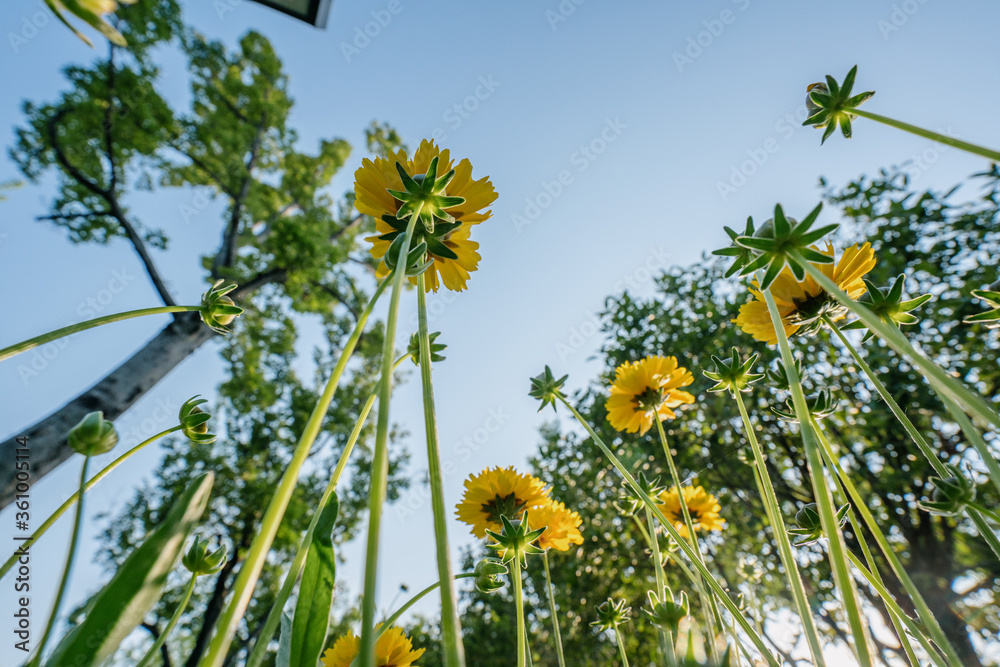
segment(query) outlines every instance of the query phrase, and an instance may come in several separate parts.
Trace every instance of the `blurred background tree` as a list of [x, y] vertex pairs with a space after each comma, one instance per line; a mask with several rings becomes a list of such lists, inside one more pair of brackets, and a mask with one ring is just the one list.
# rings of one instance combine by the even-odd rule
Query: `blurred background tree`
[[[605, 399], [617, 365], [653, 354], [674, 355], [695, 374], [696, 404], [680, 409], [678, 419], [664, 423], [683, 478], [719, 497], [727, 528], [704, 538], [711, 567], [763, 625], [774, 646], [786, 654], [798, 637], [787, 635], [787, 613], [793, 608], [744, 450], [741, 419], [730, 396], [706, 393], [711, 384], [700, 372], [713, 369], [711, 355], [727, 355], [730, 347], [761, 354], [758, 372], [776, 369], [777, 351], [753, 340], [731, 322], [749, 296], [744, 282], [724, 278], [726, 264], [707, 255], [696, 265], [672, 268], [659, 277], [655, 296], [640, 300], [627, 292], [609, 297], [602, 318], [606, 340], [602, 350], [605, 371], [574, 399], [582, 413], [632, 470], [670, 480], [655, 431], [643, 437], [618, 433], [606, 422]], [[882, 287], [904, 273], [909, 294], [931, 293], [936, 298], [916, 313], [923, 319], [906, 334], [943, 365], [996, 401], [1000, 379], [998, 331], [960, 321], [982, 309], [968, 294], [996, 280], [1000, 241], [1000, 175], [996, 167], [964, 184], [961, 192], [912, 192], [904, 173], [892, 170], [833, 189], [823, 180], [824, 199], [841, 211], [843, 225], [835, 237], [836, 248], [871, 241], [878, 261], [869, 278]], [[839, 409], [821, 423], [842, 453], [842, 461], [883, 526], [893, 525], [889, 538], [966, 665], [983, 665], [971, 637], [996, 645], [992, 630], [999, 624], [1000, 566], [969, 520], [934, 516], [917, 509], [916, 502], [927, 497], [932, 469], [829, 332], [814, 336], [796, 335], [792, 341], [810, 388], [833, 390]], [[621, 481], [591, 441], [554, 424], [542, 429], [539, 453], [531, 462], [531, 472], [552, 485], [552, 496], [582, 514], [584, 542], [575, 552], [554, 555], [551, 561], [567, 665], [607, 665], [616, 660], [613, 640], [590, 628], [595, 606], [610, 596], [626, 599], [634, 614], [625, 636], [636, 664], [653, 664], [657, 643], [655, 630], [639, 612], [655, 579], [642, 533], [615, 508]], [[892, 393], [945, 461], [985, 470], [975, 451], [968, 447], [918, 373], [873, 338], [863, 350]], [[774, 469], [785, 471], [774, 483], [788, 523], [812, 497], [798, 435], [769, 412], [789, 396], [764, 379], [746, 398], [758, 436]], [[464, 627], [470, 665], [509, 665], [514, 650], [513, 603], [507, 590], [490, 596], [466, 588]], [[846, 641], [846, 628], [839, 622], [831, 577], [821, 543], [796, 549], [816, 617], [830, 641]], [[529, 563], [528, 591], [533, 650], [538, 664], [557, 664], [540, 563]], [[882, 661], [902, 657], [884, 606], [862, 585]], [[906, 595], [871, 542], [889, 591], [902, 601]], [[697, 600], [684, 576], [667, 565], [668, 584]], [[978, 490], [989, 506], [998, 503], [992, 488], [984, 484]], [[848, 546], [862, 559], [856, 535], [847, 530]], [[486, 549], [468, 556], [467, 567], [489, 553]], [[422, 620], [413, 630], [427, 632]], [[435, 666], [436, 656], [422, 661]]]

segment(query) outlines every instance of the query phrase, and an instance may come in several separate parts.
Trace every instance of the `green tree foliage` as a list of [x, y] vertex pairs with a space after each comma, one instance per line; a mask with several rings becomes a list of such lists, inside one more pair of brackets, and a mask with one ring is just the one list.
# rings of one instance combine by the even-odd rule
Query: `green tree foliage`
[[[728, 394], [711, 394], [699, 371], [713, 368], [710, 355], [725, 355], [732, 346], [762, 355], [758, 372], [776, 369], [777, 351], [749, 337], [731, 322], [749, 297], [745, 284], [723, 277], [726, 265], [707, 256], [693, 266], [671, 268], [658, 278], [655, 296], [641, 299], [626, 292], [609, 298], [603, 319], [606, 341], [602, 348], [605, 372], [575, 399], [582, 412], [632, 469], [668, 479], [655, 431], [644, 437], [616, 433], [607, 423], [604, 402], [616, 366], [651, 354], [674, 355], [696, 374], [696, 404], [681, 409], [678, 419], [665, 423], [682, 475], [719, 497], [727, 528], [705, 539], [713, 571], [763, 620], [769, 636], [783, 651], [797, 639], [773, 621], [780, 610], [791, 608], [779, 561], [746, 458], [738, 411]], [[793, 336], [793, 348], [802, 360], [808, 387], [833, 390], [839, 408], [821, 423], [843, 454], [842, 461], [883, 526], [894, 525], [888, 536], [966, 665], [982, 665], [970, 637], [995, 643], [1000, 591], [1000, 567], [967, 519], [936, 517], [917, 509], [917, 501], [928, 496], [931, 468], [828, 331], [815, 336]], [[835, 189], [823, 182], [825, 200], [841, 210], [843, 226], [834, 239], [836, 248], [870, 240], [879, 261], [869, 277], [883, 287], [903, 272], [910, 295], [930, 292], [936, 298], [918, 312], [922, 322], [905, 330], [941, 364], [992, 397], [998, 396], [997, 332], [960, 321], [982, 309], [968, 294], [995, 281], [1000, 250], [1000, 173], [994, 170], [948, 192], [912, 192], [904, 174], [894, 170]], [[541, 450], [532, 462], [533, 472], [553, 485], [552, 496], [583, 515], [584, 544], [570, 554], [550, 554], [568, 665], [606, 665], [615, 662], [613, 641], [590, 628], [595, 606], [609, 596], [624, 597], [637, 611], [654, 579], [647, 551], [635, 524], [614, 508], [620, 480], [591, 441], [553, 425], [543, 428]], [[892, 393], [946, 462], [984, 468], [918, 373], [873, 338], [863, 350]], [[796, 433], [768, 411], [788, 397], [772, 380], [763, 380], [746, 399], [771, 466], [785, 472], [774, 481], [787, 523], [811, 497], [803, 452]], [[507, 665], [514, 649], [510, 595], [466, 592], [465, 640], [474, 665]], [[845, 641], [846, 631], [833, 608], [832, 577], [819, 543], [796, 550], [819, 627], [831, 641]], [[530, 571], [532, 644], [538, 664], [556, 664], [539, 563]], [[639, 615], [624, 632], [634, 664], [652, 664], [657, 642], [653, 628]], [[885, 661], [899, 655], [889, 629], [876, 634], [880, 657]], [[876, 555], [885, 583], [900, 602], [906, 595], [882, 558]], [[884, 607], [862, 587], [871, 618], [888, 627]], [[686, 578], [668, 564], [668, 583], [676, 590], [691, 590]], [[978, 490], [989, 505], [998, 503], [990, 487], [984, 484]], [[862, 559], [857, 536], [847, 531], [848, 546]]]
[[[240, 283], [233, 295], [246, 310], [220, 347], [226, 373], [213, 412], [218, 441], [208, 444], [172, 438], [155, 473], [107, 523], [102, 560], [111, 571], [130, 554], [197, 472], [213, 470], [216, 482], [199, 534], [228, 544], [230, 558], [220, 573], [200, 579], [188, 611], [160, 654], [164, 665], [196, 664], [255, 533], [262, 514], [324, 384], [370, 295], [373, 267], [356, 240], [374, 224], [353, 210], [351, 197], [333, 198], [328, 187], [349, 156], [350, 146], [342, 139], [322, 139], [315, 151], [305, 150], [288, 121], [293, 105], [281, 62], [265, 36], [250, 31], [232, 49], [184, 27], [175, 0], [146, 0], [120, 9], [118, 25], [130, 48], [108, 45], [108, 55], [89, 66], [67, 67], [68, 88], [54, 103], [24, 103], [26, 119], [10, 155], [32, 181], [54, 173], [57, 187], [50, 213], [40, 218], [63, 229], [72, 242], [110, 244], [122, 239], [131, 244], [164, 304], [176, 302], [155, 261], [173, 237], [196, 225], [220, 225], [207, 211], [209, 199], [224, 204], [219, 247], [189, 261], [209, 284], [220, 278]], [[228, 664], [243, 663], [361, 408], [377, 381], [383, 334], [378, 323], [365, 332], [330, 409], [242, 625]], [[40, 425], [67, 418], [76, 402], [94, 404], [112, 419], [214, 334], [197, 320], [182, 313], [128, 363], [139, 360], [125, 378], [113, 373]], [[341, 512], [333, 540], [338, 545], [354, 537], [367, 505], [369, 433], [365, 430], [340, 488]], [[164, 48], [178, 48], [189, 64], [190, 107], [171, 105], [158, 89], [161, 72], [157, 64]], [[161, 632], [181, 596], [185, 577], [179, 575], [141, 626], [152, 637]], [[144, 189], [160, 193], [178, 187], [193, 197], [176, 212], [130, 206]], [[372, 152], [398, 150], [401, 141], [393, 129], [375, 123], [365, 132]], [[151, 640], [137, 631], [116, 657], [120, 664], [133, 664]], [[394, 500], [406, 482], [399, 476], [406, 452], [394, 447], [388, 499]], [[319, 341], [310, 360], [301, 360], [303, 326]], [[62, 459], [59, 438], [52, 438], [52, 467]], [[197, 303], [196, 293], [181, 301]]]

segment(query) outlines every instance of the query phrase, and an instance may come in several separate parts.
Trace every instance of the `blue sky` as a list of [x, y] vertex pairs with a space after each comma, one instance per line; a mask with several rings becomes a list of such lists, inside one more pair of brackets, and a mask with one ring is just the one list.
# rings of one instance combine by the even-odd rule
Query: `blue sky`
[[[837, 184], [891, 165], [907, 163], [916, 187], [948, 186], [985, 166], [984, 160], [861, 120], [850, 142], [836, 136], [821, 148], [818, 131], [800, 127], [806, 84], [859, 65], [858, 90], [875, 89], [868, 109], [986, 145], [1000, 145], [996, 121], [999, 4], [983, 1], [784, 3], [738, 0], [686, 3], [547, 0], [494, 3], [337, 0], [325, 31], [315, 30], [248, 1], [183, 2], [186, 20], [207, 35], [231, 44], [249, 28], [265, 33], [284, 60], [296, 106], [291, 120], [306, 151], [323, 138], [342, 136], [356, 146], [348, 167], [334, 180], [333, 194], [350, 190], [352, 171], [364, 155], [363, 130], [373, 118], [393, 123], [412, 147], [431, 136], [490, 176], [499, 194], [492, 219], [475, 230], [484, 258], [466, 293], [430, 296], [431, 325], [449, 345], [448, 359], [435, 369], [448, 504], [460, 500], [463, 479], [486, 466], [523, 465], [536, 447], [538, 425], [546, 418], [527, 395], [528, 379], [548, 363], [580, 389], [601, 369], [592, 356], [601, 341], [593, 322], [607, 295], [623, 290], [649, 295], [654, 273], [672, 263], [686, 264], [725, 242], [722, 225], [739, 226], [748, 214], [764, 220], [777, 201], [799, 216], [817, 203], [819, 175]], [[128, 245], [73, 246], [52, 227], [32, 220], [48, 211], [53, 181], [47, 178], [9, 194], [0, 223], [1, 346], [82, 318], [89, 302], [109, 312], [152, 305], [158, 301]], [[41, 357], [28, 356], [0, 363], [0, 437], [14, 434], [89, 386], [155, 334], [166, 321], [149, 318], [79, 335]], [[59, 69], [95, 56], [42, 11], [39, 0], [12, 0], [0, 6], [0, 86], [0, 144], [11, 145], [22, 99], [49, 101], [65, 86]], [[205, 285], [197, 257], [218, 244], [221, 209], [213, 204], [186, 222], [179, 211], [195, 202], [193, 192], [173, 190], [133, 198], [139, 217], [166, 230], [173, 243], [155, 258], [180, 301], [196, 302]], [[431, 543], [412, 543], [432, 522], [418, 487], [386, 515], [381, 603], [388, 606], [401, 582], [418, 589], [436, 578]], [[194, 393], [211, 394], [222, 375], [216, 347], [207, 344], [120, 419], [124, 447], [168, 424], [178, 405]], [[88, 525], [68, 604], [76, 603], [96, 587], [101, 570], [88, 562], [101, 523], [93, 518], [120, 507], [157, 462], [153, 448], [105, 480], [87, 502]], [[33, 610], [39, 625], [47, 612], [69, 527], [65, 521], [37, 548]], [[423, 471], [419, 387], [414, 375], [397, 393], [392, 416], [409, 431], [415, 476]], [[33, 487], [33, 522], [40, 523], [76, 483], [79, 461], [72, 461]], [[179, 105], [189, 100], [183, 60], [175, 53], [165, 53], [162, 91]], [[351, 546], [340, 578], [354, 594], [360, 589], [360, 546]], [[412, 298], [404, 300], [400, 342], [416, 327]], [[8, 618], [13, 595], [10, 580], [0, 583], [0, 617]], [[456, 550], [474, 539], [454, 521], [449, 526]], [[13, 515], [0, 512], [0, 537], [13, 534]], [[0, 159], [0, 181], [18, 176], [7, 157]], [[8, 642], [0, 639], [0, 664], [15, 661]], [[427, 56], [439, 62], [432, 75], [421, 64]]]

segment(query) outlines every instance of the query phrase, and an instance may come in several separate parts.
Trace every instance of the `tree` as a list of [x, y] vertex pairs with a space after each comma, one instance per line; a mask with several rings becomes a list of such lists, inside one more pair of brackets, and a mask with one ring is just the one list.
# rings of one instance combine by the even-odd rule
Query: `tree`
[[[156, 252], [167, 249], [172, 223], [192, 220], [198, 210], [192, 206], [180, 210], [182, 220], [144, 221], [129, 208], [130, 195], [160, 187], [194, 188], [196, 200], [219, 199], [227, 204], [220, 245], [202, 259], [208, 284], [222, 278], [240, 284], [230, 296], [245, 301], [267, 289], [298, 313], [359, 312], [368, 297], [358, 281], [359, 266], [371, 268], [367, 258], [352, 258], [356, 237], [372, 223], [352, 210], [349, 199], [336, 204], [325, 189], [351, 152], [343, 139], [322, 140], [315, 153], [302, 152], [295, 132], [287, 124], [292, 104], [281, 63], [266, 39], [257, 32], [247, 33], [233, 52], [183, 27], [176, 0], [151, 0], [120, 8], [118, 27], [130, 44], [127, 49], [109, 43], [107, 56], [88, 67], [67, 67], [68, 90], [51, 104], [23, 103], [26, 120], [10, 153], [24, 175], [32, 181], [52, 171], [59, 185], [49, 213], [38, 218], [64, 229], [71, 242], [109, 244], [122, 238], [132, 246], [161, 302], [170, 306], [178, 301], [155, 262]], [[180, 313], [128, 360], [64, 406], [20, 433], [32, 438], [36, 481], [70, 456], [64, 435], [88, 411], [103, 410], [106, 418], [115, 419], [190, 354], [216, 335], [193, 313]], [[178, 44], [190, 62], [192, 105], [186, 112], [172, 107], [156, 89], [160, 72], [154, 60], [156, 47]], [[11, 501], [14, 478], [13, 457], [0, 457], [0, 508]], [[369, 148], [384, 149], [399, 138], [389, 129], [373, 126]], [[0, 451], [12, 451], [12, 439], [0, 444]]]
[[[606, 422], [604, 402], [616, 366], [652, 354], [675, 355], [695, 374], [696, 403], [665, 424], [682, 473], [720, 498], [727, 528], [707, 538], [711, 568], [764, 619], [792, 606], [743, 448], [742, 423], [730, 397], [705, 392], [710, 384], [699, 371], [713, 368], [710, 355], [725, 355], [732, 346], [761, 354], [758, 372], [775, 369], [776, 351], [750, 338], [731, 322], [748, 296], [745, 284], [724, 277], [724, 263], [707, 257], [693, 266], [672, 268], [659, 277], [655, 297], [639, 300], [627, 292], [610, 297], [603, 315], [605, 371], [575, 400], [590, 423], [632, 469], [668, 479], [655, 433], [643, 438], [616, 433]], [[916, 502], [930, 493], [927, 480], [934, 472], [828, 332], [814, 336], [798, 335], [791, 340], [813, 389], [830, 388], [838, 400], [838, 409], [821, 423], [843, 454], [843, 463], [883, 526], [895, 526], [889, 534], [906, 567], [965, 664], [981, 665], [969, 635], [995, 642], [1000, 566], [968, 520], [938, 517], [917, 509]], [[960, 321], [981, 309], [967, 294], [994, 281], [1000, 241], [1000, 175], [996, 168], [985, 176], [985, 193], [979, 201], [956, 202], [956, 191], [911, 193], [905, 176], [895, 171], [857, 180], [838, 190], [825, 186], [825, 200], [839, 207], [845, 217], [836, 244], [872, 241], [878, 262], [870, 278], [882, 286], [903, 272], [910, 294], [932, 292], [936, 299], [919, 313], [923, 320], [906, 332], [938, 361], [996, 400], [1000, 371], [995, 364], [998, 332]], [[648, 552], [634, 525], [614, 507], [621, 481], [591, 441], [553, 426], [543, 427], [541, 449], [532, 462], [533, 473], [553, 485], [552, 495], [583, 515], [585, 541], [576, 553], [551, 558], [568, 665], [604, 665], [613, 660], [612, 644], [589, 628], [594, 606], [609, 595], [625, 598], [636, 613], [626, 639], [637, 663], [648, 664], [657, 642], [652, 628], [638, 613], [653, 577]], [[966, 445], [919, 374], [874, 340], [863, 351], [890, 390], [947, 463], [965, 462], [982, 471], [976, 452]], [[763, 447], [773, 467], [785, 472], [773, 481], [787, 521], [812, 497], [799, 438], [769, 412], [788, 396], [766, 379], [746, 398]], [[490, 647], [475, 665], [507, 664], [514, 639], [502, 633], [513, 603], [502, 596], [490, 596], [467, 591], [466, 646]], [[846, 641], [847, 633], [833, 617], [832, 577], [820, 546], [797, 549], [808, 593], [827, 639]], [[542, 663], [556, 664], [546, 605], [536, 581], [531, 606], [532, 646]], [[873, 545], [883, 579], [897, 600], [905, 601], [905, 592]], [[870, 617], [891, 628], [884, 606], [862, 586]], [[883, 662], [900, 653], [889, 641], [876, 642]], [[668, 584], [689, 591], [687, 582], [668, 566]], [[755, 563], [763, 569], [760, 581], [745, 575], [744, 563]], [[862, 558], [857, 536], [847, 530], [848, 547]], [[990, 487], [978, 489], [989, 505], [997, 503]], [[786, 651], [789, 642], [774, 636], [775, 645]]]

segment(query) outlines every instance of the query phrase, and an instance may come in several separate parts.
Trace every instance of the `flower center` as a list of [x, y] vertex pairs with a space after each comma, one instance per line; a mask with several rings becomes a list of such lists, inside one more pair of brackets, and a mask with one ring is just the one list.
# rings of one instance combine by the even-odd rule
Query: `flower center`
[[495, 495], [493, 499], [482, 506], [483, 511], [486, 513], [492, 523], [501, 524], [500, 516], [505, 516], [512, 522], [519, 518], [525, 507], [524, 503], [514, 495], [514, 492], [505, 496]]
[[653, 387], [649, 387], [634, 398], [636, 406], [645, 412], [656, 412], [662, 405], [666, 398], [666, 392], [661, 388]]

